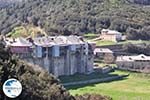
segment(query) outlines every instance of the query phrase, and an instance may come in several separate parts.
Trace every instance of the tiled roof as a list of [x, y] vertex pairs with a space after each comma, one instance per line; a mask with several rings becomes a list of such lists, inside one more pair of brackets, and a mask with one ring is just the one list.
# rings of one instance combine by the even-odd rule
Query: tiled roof
[[144, 61], [145, 60], [149, 60], [150, 62], [150, 56], [146, 56], [142, 54], [141, 55], [133, 56], [118, 56], [116, 61], [130, 61], [143, 60]]
[[47, 37], [42, 37], [34, 38], [33, 40], [35, 45], [44, 46], [46, 46], [59, 45], [64, 46], [74, 44], [84, 44], [84, 42], [80, 39], [78, 38], [80, 37], [74, 36], [57, 36], [49, 37], [51, 36]]
[[[36, 45], [46, 47], [50, 47], [54, 45], [58, 45], [63, 46], [77, 44], [84, 44], [85, 42], [81, 40], [78, 36], [44, 36], [46, 37], [41, 37], [33, 38], [33, 43]], [[28, 39], [22, 38], [18, 38], [14, 39], [8, 38], [6, 40], [5, 38], [6, 45], [15, 46], [32, 46], [32, 43], [27, 40]]]
[[107, 32], [107, 34], [121, 34], [121, 33], [115, 30], [104, 29], [103, 28], [101, 32]]
[[14, 39], [10, 38], [7, 38], [5, 39], [6, 45], [13, 46], [32, 46], [32, 43], [31, 43], [27, 40], [24, 38], [20, 38], [22, 37]]
[[95, 48], [94, 53], [94, 54], [99, 53], [112, 53], [114, 52], [107, 48]]
[[67, 38], [69, 42], [67, 43], [74, 44], [84, 44], [84, 40], [83, 42], [78, 36], [70, 36]]
[[39, 38], [34, 38], [33, 40], [35, 45], [42, 46], [47, 46], [45, 47], [49, 46], [56, 45], [55, 40], [54, 42], [53, 37], [37, 37]]

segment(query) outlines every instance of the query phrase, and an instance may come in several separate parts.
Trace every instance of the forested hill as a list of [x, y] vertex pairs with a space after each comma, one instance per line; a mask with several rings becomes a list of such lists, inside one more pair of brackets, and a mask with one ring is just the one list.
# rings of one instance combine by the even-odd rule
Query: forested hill
[[2, 8], [10, 6], [14, 4], [20, 3], [24, 0], [0, 0], [0, 8]]
[[[129, 38], [134, 39], [134, 34], [139, 35], [135, 37], [137, 38], [148, 39], [147, 34], [149, 34], [150, 27], [148, 27], [150, 24], [150, 7], [142, 4], [146, 4], [148, 5], [150, 0], [18, 0], [12, 1], [14, 0], [8, 0], [11, 5], [11, 6], [2, 7], [0, 11], [0, 32], [1, 34], [5, 34], [11, 31], [15, 27], [23, 25], [27, 25], [32, 24], [35, 26], [39, 26], [49, 34], [54, 33], [61, 34], [65, 33], [66, 34], [72, 34], [91, 33], [99, 33], [99, 32], [102, 28], [106, 28], [115, 29], [126, 34], [129, 33], [128, 36]], [[4, 0], [0, 0], [0, 2], [4, 2]], [[145, 34], [141, 36], [141, 33]], [[16, 3], [11, 3], [14, 2]]]

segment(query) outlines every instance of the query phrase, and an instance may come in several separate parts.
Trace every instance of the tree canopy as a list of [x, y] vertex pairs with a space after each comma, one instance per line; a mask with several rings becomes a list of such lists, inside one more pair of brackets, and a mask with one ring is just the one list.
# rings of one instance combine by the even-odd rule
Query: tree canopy
[[[149, 19], [150, 21], [150, 7], [148, 6], [142, 5], [138, 5], [135, 3], [145, 4], [143, 3], [148, 4], [150, 0], [66, 0], [22, 0], [18, 3], [15, 3], [18, 1], [16, 0], [12, 5], [5, 7], [1, 8], [0, 11], [0, 33], [2, 34], [6, 34], [11, 31], [16, 27], [21, 26], [24, 24], [28, 25], [28, 24], [40, 27], [41, 28], [49, 34], [74, 34], [91, 33], [99, 33], [102, 28], [108, 28], [117, 30], [126, 34], [127, 34], [128, 30], [132, 28], [138, 31], [140, 31], [146, 29], [150, 24]], [[148, 31], [145, 35], [145, 32], [144, 35], [149, 36], [149, 32]], [[136, 34], [144, 34], [140, 33], [136, 32]], [[132, 36], [129, 36], [129, 38], [133, 38], [131, 33]]]

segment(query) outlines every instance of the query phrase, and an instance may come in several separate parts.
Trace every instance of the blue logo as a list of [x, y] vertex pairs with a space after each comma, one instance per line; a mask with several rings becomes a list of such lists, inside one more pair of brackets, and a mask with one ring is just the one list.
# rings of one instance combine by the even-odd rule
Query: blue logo
[[22, 90], [22, 86], [20, 82], [18, 80], [14, 79], [9, 79], [6, 81], [5, 82], [3, 85], [3, 91], [6, 96], [10, 98], [15, 98], [19, 96], [21, 94]]

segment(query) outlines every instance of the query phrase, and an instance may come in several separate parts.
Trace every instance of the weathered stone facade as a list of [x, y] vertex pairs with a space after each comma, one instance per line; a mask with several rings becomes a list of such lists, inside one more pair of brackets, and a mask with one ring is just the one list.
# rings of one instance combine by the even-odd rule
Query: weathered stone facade
[[135, 56], [121, 56], [117, 57], [116, 62], [117, 65], [119, 69], [130, 70], [136, 70], [134, 71], [138, 70], [140, 71], [141, 70], [146, 69], [144, 68], [149, 67], [150, 63], [150, 56], [146, 56], [142, 54], [141, 55]]
[[[59, 36], [57, 37], [41, 37], [32, 39], [32, 44], [33, 44], [31, 48], [32, 48], [31, 52], [26, 53], [22, 54], [23, 53], [18, 54], [20, 58], [26, 61], [35, 65], [38, 65], [42, 67], [48, 71], [48, 72], [53, 74], [57, 76], [66, 75], [72, 75], [76, 73], [82, 73], [87, 74], [92, 72], [93, 70], [93, 51], [91, 45], [90, 45], [86, 42], [83, 41], [83, 40], [76, 36]], [[27, 55], [29, 56], [24, 56]]]
[[114, 63], [115, 59], [115, 57], [113, 51], [109, 50], [111, 49], [105, 48], [95, 48], [94, 50], [94, 54], [96, 59], [102, 60], [105, 62], [103, 63], [109, 64]]

